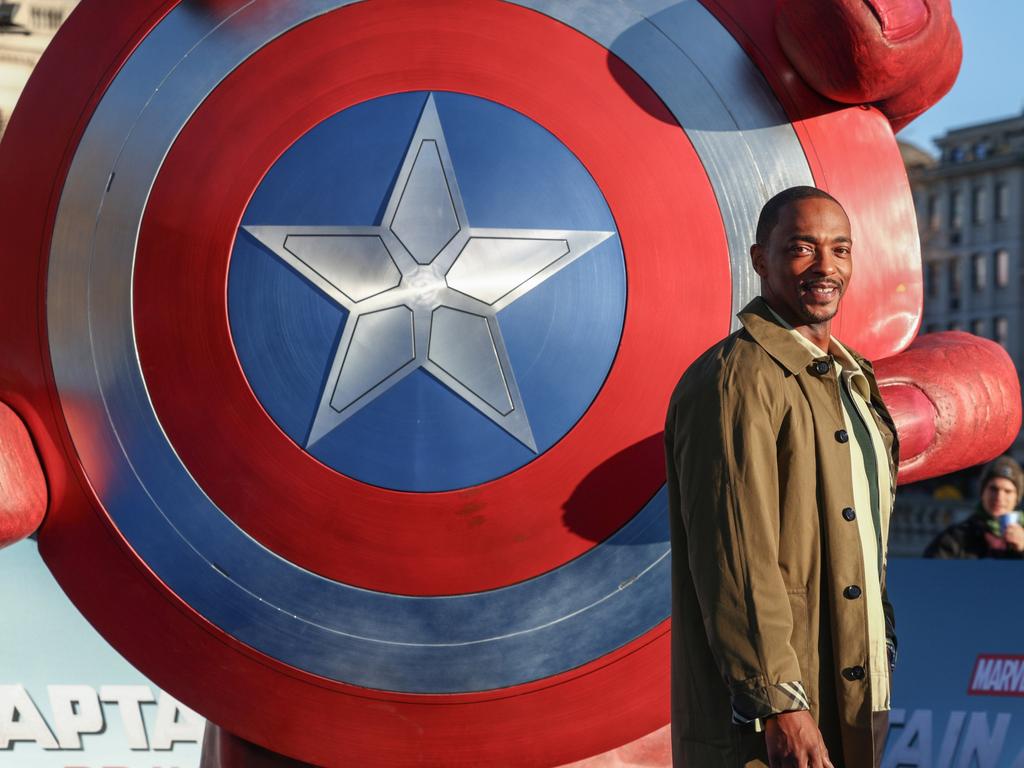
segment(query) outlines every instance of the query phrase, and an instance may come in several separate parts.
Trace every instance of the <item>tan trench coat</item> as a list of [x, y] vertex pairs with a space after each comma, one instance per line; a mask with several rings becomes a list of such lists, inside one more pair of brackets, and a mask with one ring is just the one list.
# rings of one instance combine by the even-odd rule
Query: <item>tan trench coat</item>
[[[844, 599], [844, 587], [864, 584], [865, 566], [856, 522], [850, 521], [853, 498], [850, 450], [839, 434], [845, 421], [833, 367], [812, 365], [817, 359], [776, 323], [763, 299], [755, 299], [738, 315], [744, 327], [707, 351], [686, 370], [671, 399], [665, 432], [673, 551], [672, 719], [674, 764], [691, 768], [734, 768], [765, 765], [764, 738], [750, 726], [732, 725], [732, 706], [743, 712], [774, 712], [792, 707], [778, 683], [802, 681], [835, 767], [862, 768], [873, 765], [881, 734], [873, 732], [868, 661], [868, 619], [865, 599]], [[895, 478], [898, 446], [893, 422], [882, 401], [870, 363], [854, 354], [870, 383], [872, 412], [889, 453], [891, 476]], [[883, 599], [887, 636], [895, 642], [891, 607], [885, 597], [883, 573]], [[850, 670], [858, 666], [867, 672], [860, 680]]]

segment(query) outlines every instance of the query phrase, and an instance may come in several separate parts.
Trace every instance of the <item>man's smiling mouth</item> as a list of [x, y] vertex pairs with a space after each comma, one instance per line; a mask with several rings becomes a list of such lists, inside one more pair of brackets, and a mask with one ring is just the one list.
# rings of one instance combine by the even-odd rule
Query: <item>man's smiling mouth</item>
[[815, 299], [830, 300], [840, 295], [841, 288], [839, 284], [829, 281], [820, 281], [811, 283], [802, 283], [800, 286], [800, 294], [803, 296], [808, 296]]

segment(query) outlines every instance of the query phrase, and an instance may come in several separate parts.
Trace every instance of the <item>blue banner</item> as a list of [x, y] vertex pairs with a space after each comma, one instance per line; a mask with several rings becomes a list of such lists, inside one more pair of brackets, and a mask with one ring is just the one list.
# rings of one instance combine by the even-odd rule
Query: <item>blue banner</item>
[[[0, 764], [28, 768], [193, 768], [198, 765], [203, 726], [202, 718], [170, 697], [121, 658], [82, 618], [47, 572], [33, 542], [23, 542], [0, 552], [0, 604], [5, 615], [0, 640]], [[889, 594], [896, 608], [899, 645], [891, 728], [883, 768], [1024, 768], [1024, 620], [1018, 591], [1024, 564], [994, 561], [935, 561], [896, 558], [889, 563]]]
[[205, 720], [164, 692], [124, 660], [78, 613], [46, 568], [33, 541], [25, 541], [0, 551], [0, 605], [3, 615], [0, 636], [0, 766], [15, 768], [195, 768], [198, 764]]
[[1024, 574], [1024, 563], [1005, 561], [941, 561], [894, 558], [888, 565], [888, 591], [896, 612], [899, 653], [895, 678], [890, 732], [883, 768], [1024, 768], [1024, 617], [1019, 590]]

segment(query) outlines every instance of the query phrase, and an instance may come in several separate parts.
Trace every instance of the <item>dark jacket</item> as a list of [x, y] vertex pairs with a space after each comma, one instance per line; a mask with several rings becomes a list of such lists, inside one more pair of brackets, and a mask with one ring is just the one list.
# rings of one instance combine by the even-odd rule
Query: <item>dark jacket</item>
[[924, 552], [924, 557], [940, 559], [979, 559], [984, 558], [1007, 559], [1024, 559], [1024, 552], [1009, 550], [991, 549], [985, 534], [999, 536], [999, 525], [980, 505], [973, 514], [965, 520], [950, 526], [940, 533], [927, 547]]

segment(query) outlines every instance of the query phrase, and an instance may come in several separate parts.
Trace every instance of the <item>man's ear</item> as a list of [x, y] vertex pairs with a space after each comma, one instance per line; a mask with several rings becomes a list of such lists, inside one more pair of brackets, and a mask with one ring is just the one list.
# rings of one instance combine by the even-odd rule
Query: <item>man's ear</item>
[[750, 248], [750, 256], [753, 267], [756, 273], [763, 278], [765, 275], [765, 249], [760, 245], [755, 243]]

